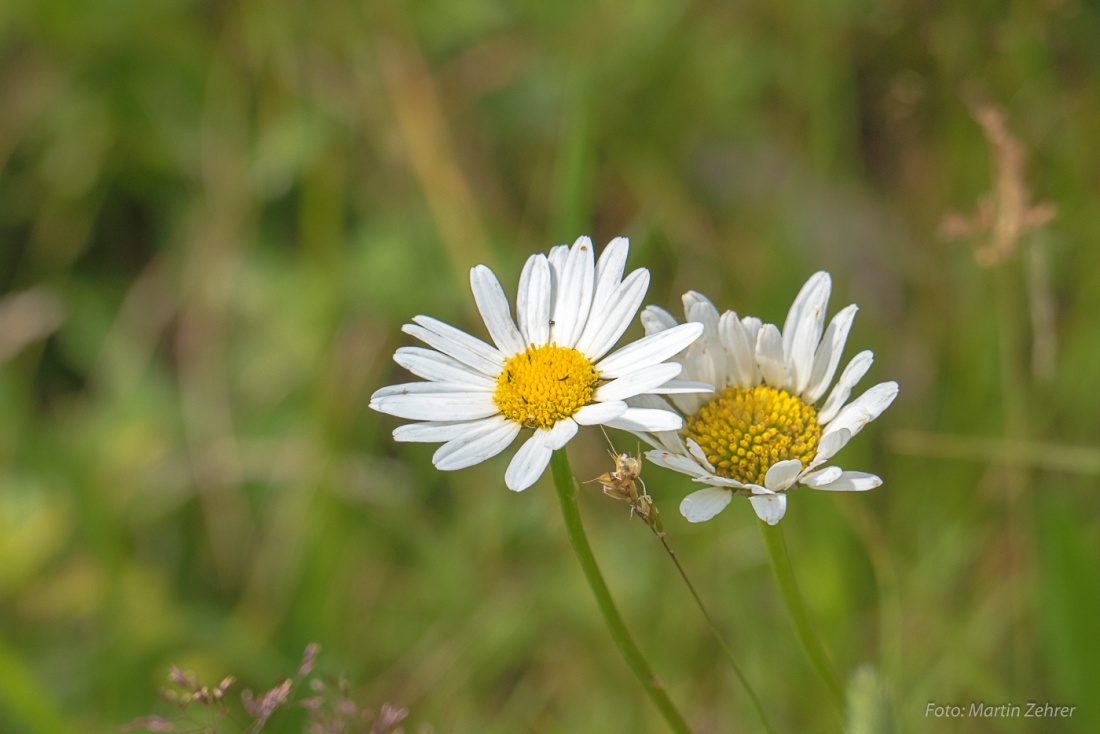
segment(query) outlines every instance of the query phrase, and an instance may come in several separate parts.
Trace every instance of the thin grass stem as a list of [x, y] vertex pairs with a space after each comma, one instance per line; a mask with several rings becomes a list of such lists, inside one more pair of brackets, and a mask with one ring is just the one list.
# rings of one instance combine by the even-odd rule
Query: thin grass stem
[[709, 627], [712, 636], [715, 640], [747, 693], [766, 731], [770, 734], [776, 734], [767, 717], [760, 700], [733, 655], [721, 632], [706, 608], [703, 602], [662, 532], [651, 526], [649, 526], [659, 540], [678, 571]]

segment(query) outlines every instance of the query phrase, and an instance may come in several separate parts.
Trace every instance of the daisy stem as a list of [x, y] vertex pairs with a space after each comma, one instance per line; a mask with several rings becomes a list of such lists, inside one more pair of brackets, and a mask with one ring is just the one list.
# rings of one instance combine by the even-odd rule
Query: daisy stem
[[664, 533], [651, 526], [651, 529], [659, 540], [676, 567], [682, 579], [689, 590], [710, 629], [711, 634], [721, 649], [749, 697], [766, 731], [770, 734], [775, 734], [758, 697], [740, 667], [735, 660], [733, 654], [716, 624], [704, 605], [702, 600], [666, 539]]
[[760, 519], [759, 523], [771, 568], [793, 622], [801, 645], [809, 661], [829, 690], [832, 699], [839, 713], [844, 711], [844, 693], [835, 670], [810, 619], [798, 588], [781, 527], [777, 525], [771, 526]]
[[567, 532], [582, 569], [611, 634], [627, 663], [665, 719], [671, 729], [679, 734], [690, 734], [690, 729], [670, 698], [662, 683], [653, 673], [648, 663], [628, 631], [613, 601], [609, 590], [598, 567], [582, 523], [576, 498], [577, 488], [564, 450], [558, 450], [553, 453], [550, 464], [553, 478], [558, 494]]

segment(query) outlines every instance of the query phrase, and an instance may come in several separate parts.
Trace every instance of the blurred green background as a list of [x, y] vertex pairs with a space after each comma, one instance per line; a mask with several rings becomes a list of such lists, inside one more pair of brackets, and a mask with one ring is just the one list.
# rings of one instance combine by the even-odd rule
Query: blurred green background
[[[468, 267], [487, 262], [513, 294], [524, 257], [583, 235], [632, 238], [630, 265], [653, 270], [648, 301], [678, 312], [681, 292], [700, 289], [720, 306], [780, 322], [803, 280], [819, 268], [834, 274], [832, 312], [852, 301], [861, 306], [846, 355], [871, 347], [878, 358], [863, 386], [896, 378], [900, 399], [839, 456], [840, 465], [881, 474], [885, 487], [860, 496], [798, 491], [782, 524], [803, 591], [843, 677], [871, 664], [887, 684], [900, 731], [1099, 732], [1100, 503], [1100, 332], [1100, 145], [1100, 7], [1080, 0], [1030, 2], [498, 2], [95, 0], [5, 0], [0, 5], [0, 636], [0, 732], [109, 732], [141, 714], [173, 714], [157, 692], [173, 662], [213, 684], [232, 673], [240, 688], [265, 689], [294, 670], [307, 642], [321, 643], [320, 670], [347, 675], [364, 707], [407, 706], [409, 732], [660, 732], [666, 729], [614, 648], [567, 543], [549, 477], [518, 496], [502, 486], [506, 455], [455, 474], [432, 469], [432, 446], [396, 445], [388, 434], [401, 422], [366, 409], [372, 390], [407, 378], [389, 359], [409, 317], [429, 313], [484, 337], [468, 290]], [[674, 545], [781, 731], [837, 732], [825, 690], [802, 657], [771, 575], [749, 504], [737, 503], [710, 523], [690, 527], [675, 510], [691, 483], [652, 466], [643, 473]], [[581, 505], [594, 546], [629, 625], [697, 732], [760, 731], [759, 723], [658, 544], [623, 508], [584, 488]], [[925, 719], [928, 701], [944, 704], [1050, 702], [1078, 707], [1071, 719]], [[580, 480], [610, 470], [604, 438], [593, 429], [569, 445]], [[1012, 146], [991, 147], [975, 116], [999, 108], [1023, 158], [1026, 177], [1012, 176]], [[948, 242], [940, 223], [988, 193], [986, 230]], [[1007, 249], [993, 266], [974, 255], [997, 236]], [[300, 714], [273, 720], [267, 731], [300, 731]], [[1042, 201], [1058, 209], [1047, 225], [1030, 209]]]

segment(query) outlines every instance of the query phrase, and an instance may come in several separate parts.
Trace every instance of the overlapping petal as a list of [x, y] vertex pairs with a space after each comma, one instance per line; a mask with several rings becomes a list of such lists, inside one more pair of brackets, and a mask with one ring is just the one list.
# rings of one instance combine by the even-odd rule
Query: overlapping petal
[[494, 379], [463, 364], [457, 360], [441, 352], [419, 347], [401, 347], [395, 352], [394, 361], [418, 377], [435, 382], [447, 382], [458, 383], [485, 390], [493, 390]]
[[524, 346], [532, 344], [543, 344], [549, 342], [550, 326], [551, 284], [551, 268], [545, 255], [534, 255], [528, 259], [521, 274], [517, 299], [517, 314], [518, 324], [524, 339]]
[[500, 416], [494, 416], [484, 421], [468, 426], [466, 431], [445, 443], [434, 453], [433, 462], [438, 469], [445, 470], [455, 470], [475, 465], [498, 454], [511, 444], [520, 431], [519, 425]]

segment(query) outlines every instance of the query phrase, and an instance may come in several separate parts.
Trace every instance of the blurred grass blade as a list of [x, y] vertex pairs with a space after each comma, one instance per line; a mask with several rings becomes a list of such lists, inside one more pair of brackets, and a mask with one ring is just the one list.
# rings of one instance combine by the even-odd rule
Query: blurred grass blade
[[905, 455], [930, 458], [966, 460], [1001, 464], [1007, 466], [1037, 468], [1091, 475], [1100, 475], [1100, 449], [1088, 446], [1076, 446], [1027, 440], [907, 430], [897, 430], [887, 436], [888, 447], [894, 452]]
[[0, 712], [0, 725], [10, 715], [11, 720], [22, 724], [26, 731], [31, 731], [41, 734], [51, 734], [69, 732], [71, 728], [41, 685], [5, 641], [0, 640]]
[[898, 730], [894, 717], [888, 684], [875, 672], [873, 667], [865, 665], [857, 669], [850, 681], [847, 693], [847, 734], [895, 734]]
[[831, 694], [831, 699], [838, 712], [843, 708], [844, 694], [833, 664], [823, 646], [820, 635], [810, 619], [796, 581], [781, 527], [769, 525], [760, 519], [758, 525], [761, 531], [772, 571], [794, 626], [800, 643], [811, 665]]
[[579, 65], [572, 70], [563, 122], [564, 131], [560, 149], [556, 179], [557, 190], [554, 203], [555, 207], [551, 239], [567, 242], [591, 228], [593, 205], [593, 178], [594, 158], [591, 115], [592, 111], [590, 72], [586, 67]]

